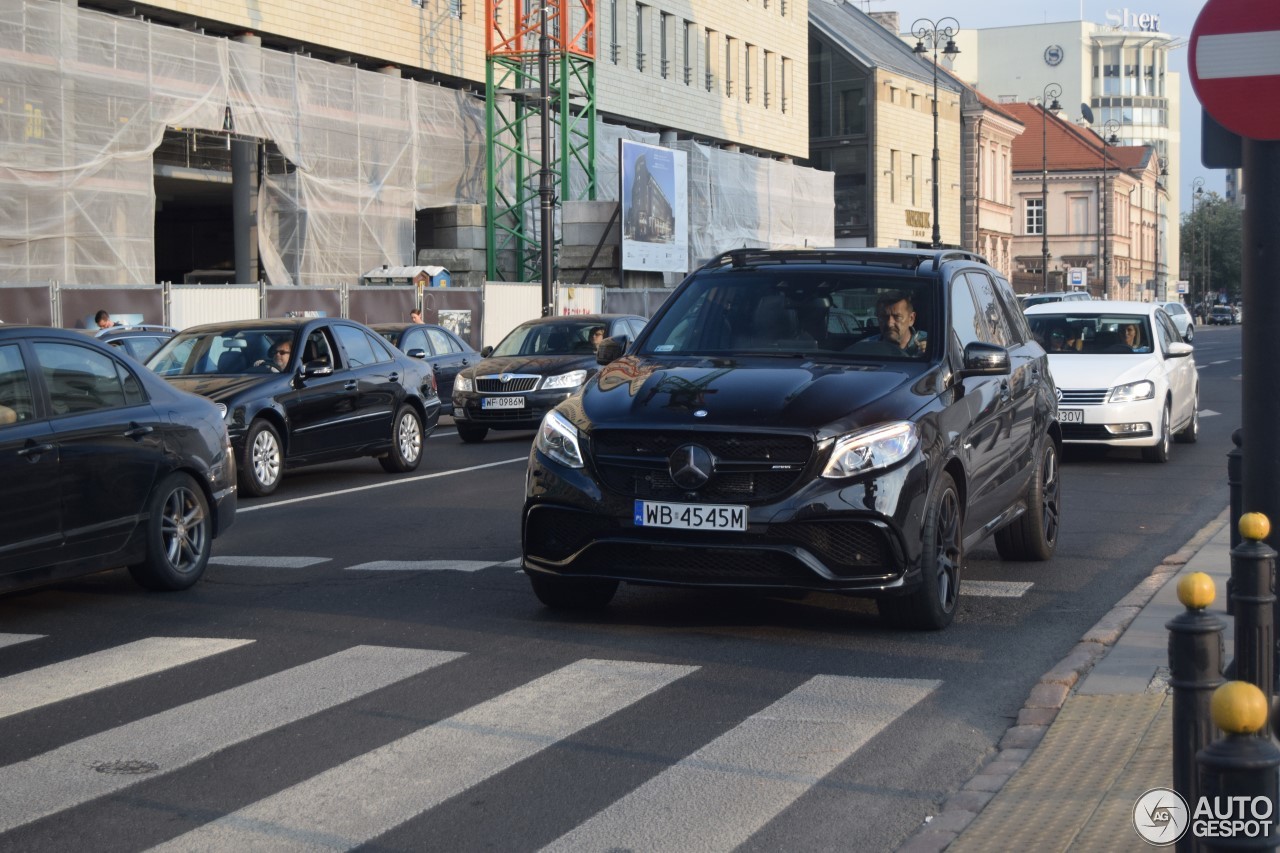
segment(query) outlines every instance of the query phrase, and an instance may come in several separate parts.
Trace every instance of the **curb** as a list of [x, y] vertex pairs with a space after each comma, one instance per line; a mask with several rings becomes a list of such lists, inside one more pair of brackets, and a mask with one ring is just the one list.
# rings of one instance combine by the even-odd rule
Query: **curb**
[[1042, 676], [1033, 688], [1012, 726], [1006, 731], [987, 760], [963, 786], [942, 803], [939, 813], [930, 817], [896, 849], [897, 853], [939, 853], [947, 848], [969, 825], [1029, 758], [1080, 681], [1110, 650], [1157, 591], [1185, 566], [1198, 551], [1229, 522], [1229, 508], [1200, 529], [1179, 549], [1165, 558], [1087, 632], [1070, 652]]

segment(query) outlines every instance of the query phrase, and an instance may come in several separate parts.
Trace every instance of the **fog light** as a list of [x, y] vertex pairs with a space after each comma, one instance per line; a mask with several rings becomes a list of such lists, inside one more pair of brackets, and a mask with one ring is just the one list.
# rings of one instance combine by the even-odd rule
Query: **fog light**
[[461, 407], [454, 407], [453, 413], [455, 418], [461, 418], [465, 417], [465, 409]]
[[1149, 423], [1141, 422], [1136, 423], [1126, 423], [1110, 424], [1106, 425], [1106, 429], [1110, 434], [1118, 436], [1126, 436], [1138, 434], [1150, 434], [1151, 428]]

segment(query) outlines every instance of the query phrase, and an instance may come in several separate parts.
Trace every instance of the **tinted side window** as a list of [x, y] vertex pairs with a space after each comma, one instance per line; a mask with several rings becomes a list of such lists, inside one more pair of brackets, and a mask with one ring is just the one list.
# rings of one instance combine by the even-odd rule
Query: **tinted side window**
[[1009, 283], [1004, 279], [997, 276], [994, 280], [995, 290], [1003, 311], [1006, 322], [1012, 334], [1013, 342], [1019, 345], [1033, 339], [1025, 315], [1020, 307]]
[[437, 329], [427, 329], [427, 335], [436, 354], [446, 354], [452, 352], [458, 352], [460, 350], [447, 334]]
[[953, 279], [951, 291], [951, 309], [953, 333], [958, 341], [957, 351], [961, 353], [966, 345], [985, 340], [980, 328], [981, 323], [971, 290], [965, 277], [958, 276]]
[[1182, 340], [1171, 320], [1166, 314], [1157, 311], [1156, 318], [1156, 332], [1159, 339], [1161, 353], [1168, 353], [1170, 343]]
[[370, 365], [376, 363], [377, 358], [369, 341], [361, 330], [347, 326], [335, 326], [334, 330], [345, 351], [349, 363], [348, 366], [354, 369]]
[[404, 334], [401, 340], [401, 349], [407, 352], [414, 349], [420, 349], [425, 350], [428, 354], [432, 354], [432, 347], [428, 345], [427, 338], [422, 329], [411, 329]]
[[334, 356], [332, 344], [324, 330], [318, 329], [309, 334], [304, 345], [304, 363], [320, 362], [335, 369], [340, 366]]
[[1004, 313], [996, 295], [993, 283], [989, 277], [982, 273], [971, 271], [965, 274], [972, 288], [979, 312], [978, 332], [981, 341], [1005, 347], [1011, 346], [1010, 333], [1004, 317]]
[[0, 347], [0, 427], [10, 423], [29, 421], [35, 417], [35, 409], [31, 386], [18, 345], [11, 344]]
[[364, 335], [373, 353], [374, 360], [379, 363], [383, 363], [393, 361], [394, 357], [386, 343], [379, 336], [365, 331]]
[[33, 345], [49, 392], [51, 408], [55, 416], [89, 412], [126, 406], [127, 398], [116, 361], [108, 355], [89, 348], [63, 343], [42, 342]]

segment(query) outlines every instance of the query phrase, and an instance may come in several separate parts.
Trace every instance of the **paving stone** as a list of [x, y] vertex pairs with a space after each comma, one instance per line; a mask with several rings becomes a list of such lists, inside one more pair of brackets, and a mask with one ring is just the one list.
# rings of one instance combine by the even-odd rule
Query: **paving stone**
[[1056, 709], [1060, 708], [1068, 696], [1070, 689], [1066, 684], [1042, 683], [1036, 685], [1032, 690], [1025, 704], [1026, 708], [1049, 708]]
[[994, 792], [974, 790], [961, 790], [948, 799], [944, 807], [944, 812], [954, 809], [978, 813], [995, 796]]
[[957, 809], [943, 812], [942, 814], [934, 816], [927, 826], [930, 832], [951, 832], [960, 833], [971, 823], [976, 816], [974, 812]]
[[924, 830], [907, 839], [902, 846], [898, 847], [896, 853], [940, 853], [948, 847], [956, 838], [959, 833], [951, 832], [936, 832], [928, 830]]
[[1032, 749], [1043, 739], [1047, 727], [1041, 726], [1020, 725], [1009, 728], [1001, 740], [1001, 747]]
[[962, 790], [973, 790], [997, 793], [1005, 784], [1012, 774], [989, 774], [984, 772], [972, 778], [963, 786]]
[[1094, 642], [1080, 642], [1063, 659], [1041, 677], [1040, 682], [1057, 683], [1074, 686], [1082, 675], [1090, 670], [1104, 654], [1106, 647]]
[[1047, 726], [1051, 724], [1058, 714], [1059, 708], [1023, 708], [1019, 712], [1016, 722], [1017, 726]]
[[1083, 640], [1099, 642], [1111, 647], [1116, 642], [1139, 612], [1140, 608], [1139, 607], [1115, 607], [1094, 625], [1084, 636]]

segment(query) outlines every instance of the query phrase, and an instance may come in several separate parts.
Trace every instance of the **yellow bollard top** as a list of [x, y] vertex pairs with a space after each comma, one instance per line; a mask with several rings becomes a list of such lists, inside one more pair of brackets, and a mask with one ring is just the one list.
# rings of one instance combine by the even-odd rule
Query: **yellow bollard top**
[[1195, 572], [1182, 577], [1177, 583], [1177, 593], [1179, 600], [1185, 607], [1193, 609], [1204, 609], [1212, 604], [1216, 595], [1214, 583], [1210, 576], [1202, 572]]
[[1266, 539], [1270, 532], [1270, 522], [1265, 514], [1257, 512], [1250, 512], [1242, 515], [1238, 523], [1238, 529], [1243, 538], [1256, 542]]
[[1246, 734], [1260, 731], [1266, 724], [1269, 711], [1268, 702], [1262, 691], [1251, 683], [1240, 681], [1230, 681], [1218, 687], [1212, 695], [1210, 705], [1211, 715], [1216, 725], [1225, 732], [1235, 734]]

